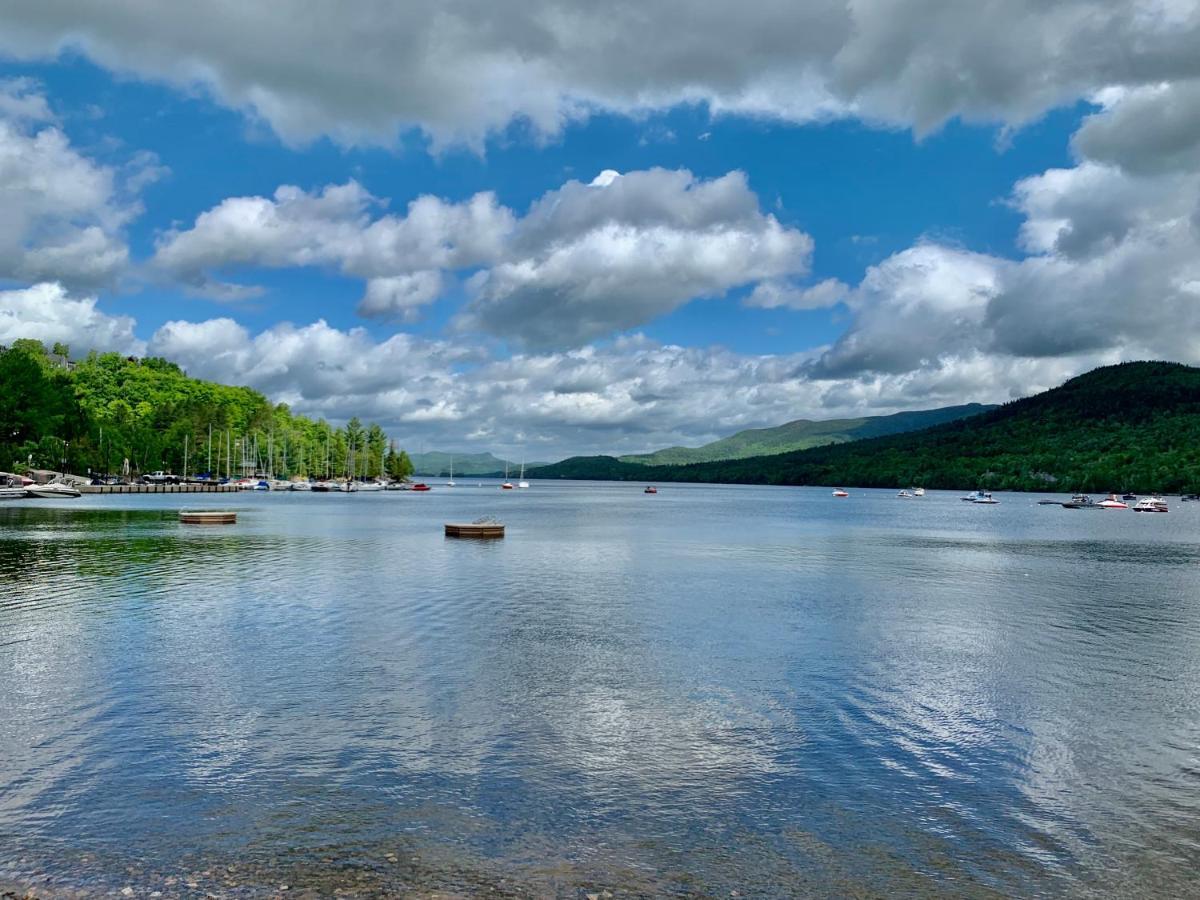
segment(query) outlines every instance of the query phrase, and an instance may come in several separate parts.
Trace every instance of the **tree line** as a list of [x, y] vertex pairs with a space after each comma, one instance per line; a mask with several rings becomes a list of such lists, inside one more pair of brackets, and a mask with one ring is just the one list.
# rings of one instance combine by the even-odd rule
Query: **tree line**
[[169, 471], [179, 474], [241, 475], [246, 468], [283, 478], [355, 476], [405, 478], [413, 472], [410, 458], [374, 423], [365, 425], [354, 417], [341, 427], [292, 413], [286, 404], [273, 404], [255, 390], [192, 379], [176, 364], [165, 359], [124, 357], [115, 353], [92, 353], [82, 360], [71, 362], [69, 348], [59, 343], [48, 349], [38, 340], [20, 339], [0, 348], [0, 467], [13, 471], [36, 468], [98, 474], [120, 473], [127, 463], [133, 473]]

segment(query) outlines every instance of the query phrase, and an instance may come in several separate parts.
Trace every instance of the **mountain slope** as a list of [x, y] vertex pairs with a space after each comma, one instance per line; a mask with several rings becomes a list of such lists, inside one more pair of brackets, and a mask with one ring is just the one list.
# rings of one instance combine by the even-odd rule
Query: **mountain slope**
[[1050, 391], [1010, 403], [983, 414], [919, 431], [769, 456], [678, 466], [643, 466], [613, 461], [600, 467], [588, 458], [575, 458], [531, 473], [535, 477], [599, 478], [638, 481], [678, 481], [895, 487], [919, 484], [932, 488], [1018, 490], [1096, 491], [1120, 490], [1179, 492], [1200, 488], [1200, 369], [1166, 362], [1139, 362], [1101, 368], [1071, 380]]
[[[451, 460], [453, 460], [454, 472], [456, 476], [475, 476], [492, 475], [505, 472], [506, 461], [495, 456], [489, 452], [470, 454], [454, 454], [438, 451], [430, 451], [425, 453], [416, 453], [411, 455], [415, 474], [439, 476], [449, 473]], [[515, 476], [520, 468], [520, 462], [507, 462], [511, 473]], [[543, 463], [526, 463], [526, 469], [543, 465]]]
[[995, 408], [979, 404], [967, 404], [930, 410], [901, 412], [892, 415], [826, 420], [797, 420], [769, 428], [744, 430], [731, 436], [696, 448], [672, 447], [651, 453], [621, 456], [619, 461], [647, 465], [678, 465], [776, 454], [813, 447], [917, 430], [978, 414]]

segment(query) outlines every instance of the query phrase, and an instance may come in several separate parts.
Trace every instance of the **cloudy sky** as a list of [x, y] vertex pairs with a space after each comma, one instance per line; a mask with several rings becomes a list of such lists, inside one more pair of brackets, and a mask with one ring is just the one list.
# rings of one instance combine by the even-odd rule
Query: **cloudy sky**
[[739, 3], [367, 0], [352, 4], [199, 0], [169, 10], [149, 0], [0, 0], [0, 344], [22, 336], [175, 359], [194, 375], [253, 386], [314, 416], [374, 418], [408, 446], [545, 458], [700, 443], [748, 426], [1023, 396], [1102, 363], [1147, 357], [1200, 362], [1200, 0], [743, 0]]

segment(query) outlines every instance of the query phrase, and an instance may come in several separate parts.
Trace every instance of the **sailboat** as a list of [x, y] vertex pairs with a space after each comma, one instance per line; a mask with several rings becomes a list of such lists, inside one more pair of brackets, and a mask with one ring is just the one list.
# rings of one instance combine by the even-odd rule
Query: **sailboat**
[[501, 489], [506, 490], [512, 490], [514, 486], [508, 479], [508, 463], [506, 460], [505, 467], [505, 479], [501, 486]]
[[518, 488], [523, 489], [529, 488], [529, 484], [524, 477], [524, 471], [525, 465], [524, 460], [522, 460], [519, 480], [517, 486]]
[[455, 486], [454, 478], [453, 473], [453, 456], [450, 459], [450, 478], [446, 485], [451, 487]]

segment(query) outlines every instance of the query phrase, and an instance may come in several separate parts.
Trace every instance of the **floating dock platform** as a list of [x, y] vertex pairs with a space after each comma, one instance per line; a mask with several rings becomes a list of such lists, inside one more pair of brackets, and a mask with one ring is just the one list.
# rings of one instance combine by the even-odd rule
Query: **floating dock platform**
[[233, 511], [181, 510], [179, 514], [179, 521], [183, 524], [206, 525], [215, 525], [236, 524], [237, 514]]
[[503, 538], [505, 534], [505, 527], [502, 523], [494, 522], [477, 522], [473, 523], [445, 523], [445, 537], [472, 538]]
[[79, 485], [77, 489], [86, 495], [101, 494], [181, 494], [204, 493], [237, 493], [240, 489], [234, 484], [183, 483], [185, 484], [139, 484], [117, 485]]

